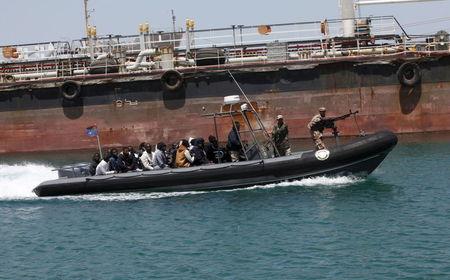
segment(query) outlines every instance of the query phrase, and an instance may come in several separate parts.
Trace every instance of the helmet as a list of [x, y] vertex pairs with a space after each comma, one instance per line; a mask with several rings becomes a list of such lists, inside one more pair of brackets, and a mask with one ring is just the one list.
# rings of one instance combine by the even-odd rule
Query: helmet
[[319, 110], [319, 112], [325, 112], [326, 110], [326, 108], [324, 107], [320, 107]]

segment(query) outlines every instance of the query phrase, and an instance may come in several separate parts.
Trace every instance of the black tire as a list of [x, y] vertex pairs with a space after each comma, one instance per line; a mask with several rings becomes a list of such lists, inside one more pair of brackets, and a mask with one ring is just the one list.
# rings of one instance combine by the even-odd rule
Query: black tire
[[161, 82], [164, 89], [169, 91], [173, 91], [178, 90], [182, 86], [184, 81], [183, 77], [181, 73], [175, 70], [167, 70], [161, 77]]
[[79, 98], [80, 96], [80, 86], [77, 82], [73, 81], [66, 81], [61, 85], [60, 89], [62, 97], [67, 100], [75, 100]]
[[7, 83], [11, 83], [15, 82], [15, 80], [14, 76], [10, 75], [6, 75], [4, 78], [4, 79]]
[[222, 49], [214, 48], [206, 48], [204, 49], [200, 49], [195, 52], [195, 61], [197, 66], [202, 66], [217, 65], [224, 64], [225, 62], [225, 54], [223, 50]]
[[422, 75], [421, 70], [418, 64], [414, 63], [406, 62], [401, 65], [398, 70], [397, 75], [399, 81], [402, 85], [411, 87], [416, 85], [421, 82]]

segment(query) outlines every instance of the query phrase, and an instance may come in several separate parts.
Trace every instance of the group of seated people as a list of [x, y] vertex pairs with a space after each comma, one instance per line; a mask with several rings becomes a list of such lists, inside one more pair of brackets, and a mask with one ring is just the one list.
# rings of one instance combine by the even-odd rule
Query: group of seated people
[[204, 165], [232, 161], [227, 149], [221, 148], [215, 136], [209, 136], [207, 144], [203, 138], [190, 138], [190, 141], [183, 139], [177, 144], [173, 144], [168, 150], [166, 144], [159, 142], [152, 150], [152, 146], [148, 143], [141, 143], [137, 152], [132, 146], [124, 147], [120, 153], [117, 148], [110, 148], [102, 159], [99, 153], [94, 153], [89, 171], [92, 176], [97, 175], [103, 175], [136, 171], [143, 171], [170, 168], [179, 168]]

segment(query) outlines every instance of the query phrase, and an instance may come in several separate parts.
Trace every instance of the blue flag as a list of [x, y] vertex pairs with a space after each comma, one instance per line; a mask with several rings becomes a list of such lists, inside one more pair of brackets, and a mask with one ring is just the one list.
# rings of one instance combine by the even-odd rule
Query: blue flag
[[96, 126], [90, 126], [92, 127], [87, 127], [86, 130], [86, 135], [89, 137], [96, 137], [98, 134], [98, 130]]

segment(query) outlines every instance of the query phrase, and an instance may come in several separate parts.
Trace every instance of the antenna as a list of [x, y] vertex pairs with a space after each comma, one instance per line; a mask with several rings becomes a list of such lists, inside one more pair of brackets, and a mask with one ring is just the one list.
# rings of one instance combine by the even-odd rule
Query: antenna
[[177, 32], [176, 31], [176, 17], [174, 13], [174, 11], [172, 8], [171, 13], [172, 17], [173, 33]]
[[88, 8], [88, 0], [84, 0], [84, 10], [85, 20], [85, 24], [86, 36], [88, 36], [89, 30], [89, 20], [90, 16]]
[[173, 48], [175, 48], [176, 44], [176, 34], [175, 36], [176, 32], [176, 17], [174, 13], [174, 11], [175, 10], [171, 9], [172, 21], [173, 28], [172, 39]]

